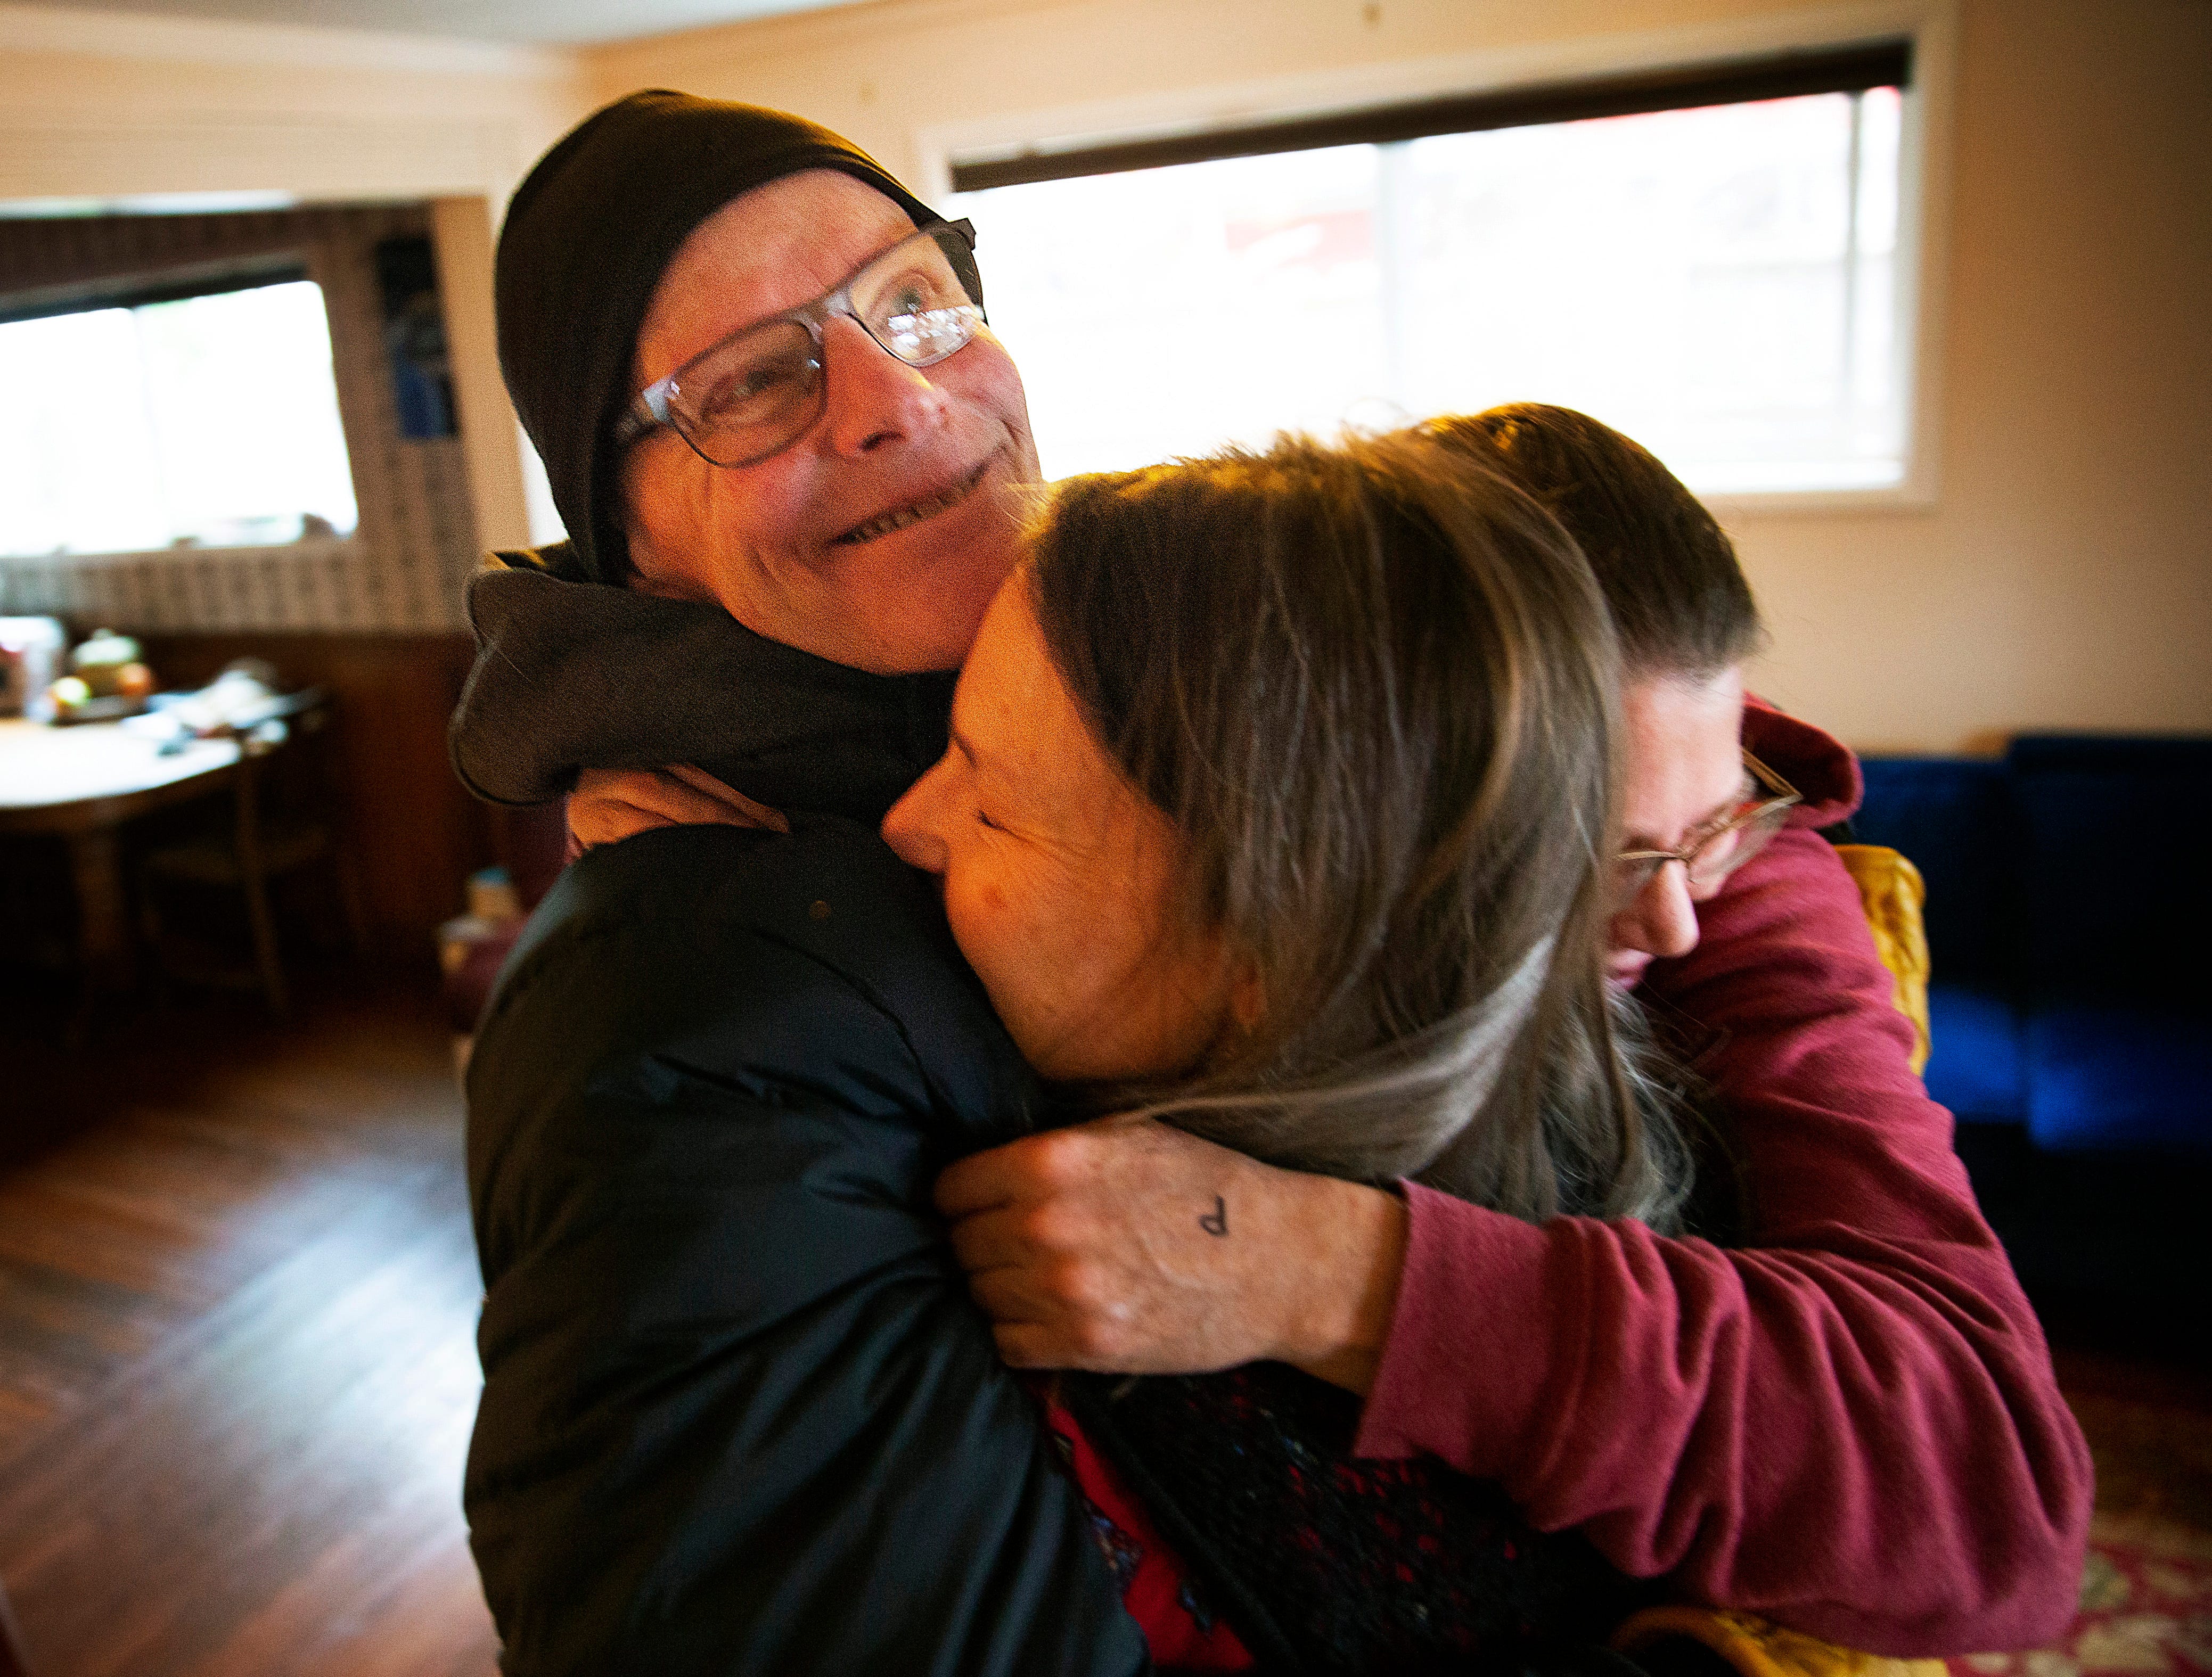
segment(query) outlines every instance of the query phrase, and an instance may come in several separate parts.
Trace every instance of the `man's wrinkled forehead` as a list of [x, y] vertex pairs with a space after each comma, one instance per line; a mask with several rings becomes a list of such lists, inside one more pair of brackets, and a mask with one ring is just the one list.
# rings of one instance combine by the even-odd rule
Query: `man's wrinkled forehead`
[[869, 258], [913, 231], [914, 224], [899, 204], [847, 174], [817, 168], [755, 187], [726, 203], [696, 228], [664, 269], [638, 331], [635, 370], [641, 385], [653, 380], [731, 334], [811, 302], [835, 289]]

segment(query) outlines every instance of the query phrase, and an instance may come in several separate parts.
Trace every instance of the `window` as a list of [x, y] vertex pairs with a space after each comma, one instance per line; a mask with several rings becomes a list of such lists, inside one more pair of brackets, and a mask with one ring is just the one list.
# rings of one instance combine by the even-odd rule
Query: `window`
[[320, 289], [292, 270], [166, 289], [144, 287], [100, 302], [8, 314], [0, 307], [0, 555], [30, 556], [144, 550], [179, 545], [251, 546], [351, 532], [357, 520], [350, 471], [337, 410], [328, 328]]
[[1328, 432], [1344, 421], [1380, 425], [1520, 399], [1583, 408], [1644, 441], [1703, 493], [1884, 488], [1905, 480], [1910, 401], [1898, 307], [1900, 134], [1907, 49], [1891, 44], [1757, 66], [1489, 96], [1223, 134], [955, 162], [956, 211], [976, 221], [992, 321], [1021, 363], [1048, 474], [1117, 468], [1297, 428]]

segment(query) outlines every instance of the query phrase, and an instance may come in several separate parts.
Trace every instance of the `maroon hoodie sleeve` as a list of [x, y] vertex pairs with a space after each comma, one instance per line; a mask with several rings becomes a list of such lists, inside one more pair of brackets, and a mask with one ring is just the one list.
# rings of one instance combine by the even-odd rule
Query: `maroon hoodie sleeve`
[[1411, 1243], [1396, 1313], [1358, 1442], [1364, 1455], [1432, 1453], [1466, 1473], [1498, 1479], [1540, 1528], [1580, 1527], [1615, 1564], [1637, 1575], [1669, 1574], [1684, 1594], [1876, 1653], [1917, 1656], [2033, 1646], [2057, 1632], [2073, 1614], [2094, 1488], [2086, 1445], [2058, 1393], [2039, 1326], [1951, 1149], [1951, 1119], [1907, 1068], [1911, 1030], [1896, 1013], [1850, 878], [1823, 839], [1793, 827], [1700, 910], [1701, 944], [1686, 958], [1653, 963], [1642, 995], [1705, 1028], [1716, 1041], [1697, 1067], [1718, 1092], [1748, 1194], [1748, 1236], [1738, 1248], [1660, 1237], [1637, 1224], [1564, 1217], [1539, 1228], [1412, 1186]]

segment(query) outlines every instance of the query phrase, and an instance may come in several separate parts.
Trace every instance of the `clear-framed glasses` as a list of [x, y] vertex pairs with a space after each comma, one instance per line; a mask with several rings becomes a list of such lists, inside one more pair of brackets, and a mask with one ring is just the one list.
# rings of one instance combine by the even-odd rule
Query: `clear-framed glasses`
[[879, 346], [909, 367], [928, 367], [966, 347], [986, 320], [973, 252], [974, 225], [964, 220], [927, 225], [870, 258], [836, 289], [815, 301], [743, 327], [645, 389], [617, 425], [615, 447], [624, 450], [658, 425], [673, 428], [704, 460], [731, 468], [757, 464], [789, 447], [816, 422], [827, 400], [823, 349], [824, 322], [837, 315], [852, 319]]
[[1744, 799], [1734, 809], [1687, 835], [1681, 846], [1668, 850], [1634, 849], [1622, 851], [1616, 859], [1615, 911], [1627, 908], [1668, 862], [1681, 862], [1692, 888], [1712, 887], [1760, 853], [1785, 824], [1790, 810], [1802, 801], [1801, 793], [1747, 750], [1741, 753], [1747, 775]]

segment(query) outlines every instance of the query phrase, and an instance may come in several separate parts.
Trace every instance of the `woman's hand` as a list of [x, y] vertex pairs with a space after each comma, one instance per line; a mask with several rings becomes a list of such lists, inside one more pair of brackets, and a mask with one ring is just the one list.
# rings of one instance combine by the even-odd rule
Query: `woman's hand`
[[658, 827], [687, 824], [726, 824], [788, 832], [788, 823], [781, 812], [750, 799], [691, 764], [676, 764], [662, 769], [582, 770], [567, 807], [569, 829], [579, 849], [611, 843]]
[[939, 1176], [935, 1194], [976, 1302], [992, 1318], [1000, 1353], [1012, 1366], [1139, 1373], [1198, 1373], [1272, 1358], [1364, 1395], [1377, 1370], [1404, 1262], [1407, 1216], [1397, 1195], [1355, 1183], [1276, 1169], [1152, 1121], [1115, 1117], [1031, 1137], [958, 1162]]

